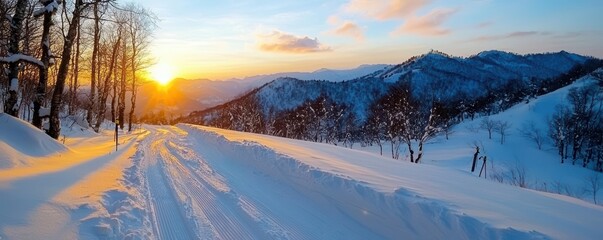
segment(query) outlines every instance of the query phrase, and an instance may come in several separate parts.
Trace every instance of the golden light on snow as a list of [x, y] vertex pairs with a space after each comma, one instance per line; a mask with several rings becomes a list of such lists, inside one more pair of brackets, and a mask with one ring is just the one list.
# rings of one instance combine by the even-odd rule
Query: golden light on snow
[[174, 68], [164, 63], [158, 63], [151, 68], [150, 72], [151, 76], [150, 75], [151, 79], [157, 82], [162, 85], [167, 85], [174, 77]]

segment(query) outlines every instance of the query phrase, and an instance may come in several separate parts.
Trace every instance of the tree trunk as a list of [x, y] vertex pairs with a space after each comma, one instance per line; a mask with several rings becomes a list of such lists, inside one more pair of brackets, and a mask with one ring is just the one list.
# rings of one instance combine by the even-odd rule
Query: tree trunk
[[561, 160], [561, 164], [565, 163], [564, 162], [564, 150], [565, 148], [563, 140], [562, 142], [561, 140], [559, 148], [559, 152]]
[[80, 21], [77, 21], [76, 32], [76, 43], [75, 41], [76, 48], [75, 57], [73, 61], [73, 76], [72, 89], [70, 90], [71, 94], [70, 105], [70, 114], [74, 114], [77, 107], [77, 106], [74, 105], [78, 102], [77, 96], [77, 92], [79, 76], [79, 65], [80, 53], [81, 25]]
[[114, 46], [112, 52], [110, 60], [110, 64], [109, 69], [104, 81], [104, 87], [100, 93], [99, 91], [99, 97], [100, 99], [97, 120], [94, 128], [98, 131], [104, 119], [106, 110], [106, 102], [111, 85], [111, 79], [114, 71], [116, 59], [117, 51], [119, 49], [121, 38], [121, 34], [119, 34], [117, 41]]
[[123, 44], [122, 49], [121, 72], [120, 88], [118, 102], [118, 114], [119, 126], [122, 131], [124, 129], [125, 115], [125, 111], [126, 89], [126, 84], [127, 62], [127, 45], [125, 39], [122, 44]]
[[117, 86], [118, 82], [117, 79], [114, 79], [113, 82], [112, 87], [113, 85], [113, 91], [111, 103], [111, 120], [114, 124], [115, 123], [117, 118], [116, 115], [116, 104]]
[[412, 164], [414, 161], [414, 150], [413, 152], [411, 141], [408, 141], [407, 144], [409, 150], [410, 160]]
[[98, 0], [93, 3], [94, 22], [94, 26], [93, 47], [91, 59], [91, 86], [89, 96], [89, 106], [86, 120], [87, 119], [89, 126], [93, 126], [92, 120], [96, 110], [96, 85], [98, 53], [99, 48], [100, 28], [99, 24], [100, 24], [99, 10], [98, 9], [99, 2]]
[[479, 153], [480, 153], [479, 151], [479, 147], [476, 146], [476, 152], [474, 153], [472, 165], [471, 172], [474, 172], [475, 170], [476, 165]]
[[[40, 128], [42, 127], [42, 119], [40, 115], [40, 109], [43, 103], [46, 94], [46, 90], [48, 79], [48, 69], [50, 61], [51, 54], [50, 53], [50, 28], [52, 24], [52, 13], [47, 11], [44, 14], [43, 26], [43, 30], [41, 44], [42, 53], [41, 60], [43, 66], [39, 66], [39, 80], [38, 84], [36, 88], [36, 93], [34, 101], [33, 118], [32, 123], [35, 127]], [[52, 3], [51, 1], [46, 4]]]
[[419, 163], [420, 159], [421, 160], [423, 153], [423, 142], [422, 139], [419, 143], [418, 154], [417, 159], [416, 157], [415, 163]]
[[[24, 19], [28, 0], [18, 0], [15, 7], [15, 13], [12, 18], [11, 24], [11, 31], [10, 42], [8, 52], [9, 56], [15, 54], [19, 54], [19, 43], [21, 38], [23, 23], [22, 25]], [[8, 74], [9, 88], [8, 97], [5, 102], [4, 108], [4, 112], [17, 118], [19, 110], [17, 106], [18, 96], [17, 92], [19, 83], [18, 79], [19, 71], [18, 73], [19, 62], [10, 62], [8, 70]]]
[[57, 79], [51, 101], [50, 122], [48, 133], [52, 138], [58, 139], [60, 132], [60, 123], [59, 114], [61, 109], [62, 99], [65, 82], [67, 76], [73, 43], [75, 39], [83, 6], [83, 1], [77, 0], [74, 7], [72, 21], [69, 26], [68, 32], [63, 46], [61, 63], [58, 70]]
[[132, 127], [134, 119], [134, 115], [136, 104], [137, 87], [136, 78], [136, 72], [137, 68], [136, 63], [137, 52], [136, 47], [136, 39], [134, 35], [131, 36], [132, 46], [131, 67], [131, 72], [132, 76], [131, 83], [132, 88], [131, 103], [131, 108], [129, 113], [128, 132], [132, 131]]

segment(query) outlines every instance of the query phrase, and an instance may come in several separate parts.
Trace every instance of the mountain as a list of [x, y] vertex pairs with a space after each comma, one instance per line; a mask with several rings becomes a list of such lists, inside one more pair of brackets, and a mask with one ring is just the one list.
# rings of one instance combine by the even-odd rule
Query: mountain
[[[375, 118], [376, 108], [383, 108], [389, 102], [397, 101], [403, 97], [404, 92], [410, 92], [409, 98], [413, 103], [414, 112], [405, 112], [401, 115], [426, 115], [436, 104], [440, 111], [445, 111], [446, 121], [459, 121], [467, 117], [472, 118], [480, 114], [488, 115], [499, 112], [517, 103], [565, 86], [603, 65], [602, 60], [564, 52], [521, 55], [502, 51], [486, 51], [467, 58], [451, 56], [436, 50], [425, 54], [411, 58], [400, 64], [384, 68], [362, 77], [344, 82], [302, 80], [289, 77], [277, 79], [235, 100], [207, 110], [195, 112], [179, 120], [185, 122], [201, 124], [239, 130], [274, 134], [284, 136], [290, 133], [291, 125], [310, 124], [318, 128], [333, 125], [340, 134], [344, 129], [342, 122], [353, 123], [354, 127], [362, 127]], [[324, 134], [325, 130], [310, 130], [306, 125], [296, 130], [295, 138], [322, 140], [314, 131], [320, 131]], [[376, 122], [383, 122], [382, 118]]]
[[255, 76], [241, 79], [231, 79], [234, 81], [239, 81], [247, 83], [253, 82], [257, 84], [262, 85], [279, 78], [286, 78], [284, 77], [294, 78], [302, 80], [323, 80], [333, 82], [339, 82], [353, 79], [367, 75], [391, 66], [384, 64], [365, 64], [353, 69], [339, 70], [328, 69], [324, 68], [311, 72], [289, 72]]
[[188, 113], [194, 111], [201, 110], [221, 104], [234, 99], [250, 91], [276, 79], [286, 77], [290, 77], [302, 80], [322, 80], [334, 82], [340, 82], [357, 78], [373, 73], [389, 66], [384, 64], [377, 64], [373, 65], [362, 65], [356, 68], [343, 70], [322, 69], [312, 72], [288, 72], [248, 77], [241, 79], [231, 79], [222, 81], [216, 80], [200, 79], [196, 80], [176, 79], [166, 87], [161, 87], [153, 82], [144, 83], [141, 87], [137, 101], [137, 115], [143, 115], [149, 112], [161, 109], [176, 115]]
[[[381, 69], [362, 77], [344, 82], [322, 81], [306, 81], [290, 77], [282, 77], [263, 86], [236, 100], [207, 110], [193, 113], [183, 121], [215, 125], [215, 116], [230, 111], [242, 103], [253, 102], [261, 111], [262, 117], [267, 118], [292, 110], [322, 97], [335, 104], [345, 107], [360, 124], [366, 120], [371, 108], [378, 100], [386, 95], [393, 86], [406, 85], [411, 89], [413, 98], [427, 105], [434, 101], [442, 102], [448, 105], [459, 104], [466, 108], [477, 107], [472, 105], [479, 104], [488, 106], [477, 106], [491, 112], [499, 111], [526, 97], [542, 94], [568, 84], [575, 75], [584, 75], [602, 64], [600, 60], [565, 52], [522, 55], [499, 51], [486, 51], [467, 58], [455, 57], [436, 51], [413, 57], [403, 63]], [[495, 106], [491, 105], [496, 101], [501, 101]]]

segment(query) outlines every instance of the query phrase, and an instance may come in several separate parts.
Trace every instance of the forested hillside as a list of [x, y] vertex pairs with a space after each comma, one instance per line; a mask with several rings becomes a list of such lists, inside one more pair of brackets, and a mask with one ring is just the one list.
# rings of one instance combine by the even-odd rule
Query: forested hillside
[[[467, 58], [455, 57], [436, 51], [432, 51], [426, 54], [411, 58], [403, 63], [380, 70], [363, 77], [341, 82], [317, 81], [304, 81], [292, 78], [280, 78], [261, 87], [240, 98], [208, 110], [192, 113], [179, 121], [242, 131], [261, 133], [298, 139], [339, 144], [363, 143], [368, 144], [379, 143], [386, 139], [398, 148], [405, 145], [411, 153], [411, 162], [420, 161], [424, 142], [441, 132], [447, 132], [450, 127], [463, 120], [498, 113], [518, 103], [563, 87], [603, 66], [602, 60], [565, 52], [521, 55], [498, 51], [487, 51]], [[419, 146], [412, 147], [415, 141]]]

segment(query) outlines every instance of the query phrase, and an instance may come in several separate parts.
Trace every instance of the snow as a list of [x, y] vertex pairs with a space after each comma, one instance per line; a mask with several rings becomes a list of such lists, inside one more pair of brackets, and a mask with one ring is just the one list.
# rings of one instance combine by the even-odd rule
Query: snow
[[0, 113], [0, 143], [4, 144], [7, 148], [3, 149], [11, 148], [8, 151], [17, 153], [23, 155], [37, 157], [41, 157], [66, 151], [69, 149], [67, 148], [55, 140], [51, 138], [45, 133], [39, 129], [37, 129], [30, 124], [19, 119], [13, 117], [5, 113]]
[[45, 4], [43, 7], [38, 9], [33, 12], [33, 16], [39, 16], [45, 13], [53, 13], [57, 11], [59, 7], [62, 2], [62, 0], [53, 0], [51, 1], [40, 1], [40, 3]]
[[[455, 238], [474, 238], [478, 239], [491, 238], [535, 238], [544, 237], [559, 238], [592, 239], [601, 233], [594, 224], [590, 226], [583, 226], [582, 221], [589, 218], [593, 220], [602, 217], [603, 209], [571, 198], [526, 190], [476, 178], [466, 173], [432, 166], [411, 164], [352, 150], [343, 150], [334, 146], [214, 129], [195, 127], [199, 130], [215, 132], [217, 138], [226, 137], [219, 146], [225, 146], [219, 149], [241, 152], [258, 163], [251, 163], [253, 167], [262, 166], [262, 174], [287, 175], [281, 181], [294, 181], [291, 185], [304, 184], [297, 191], [317, 191], [325, 197], [344, 202], [340, 207], [364, 225], [383, 234], [387, 238], [394, 238], [398, 236], [433, 239], [448, 237]], [[282, 158], [275, 161], [265, 153], [257, 153], [242, 150], [254, 146], [258, 148], [271, 149]], [[574, 229], [583, 227], [590, 228], [593, 233], [578, 236]], [[354, 211], [366, 214], [363, 210], [377, 218], [354, 216]], [[238, 142], [242, 147], [233, 149], [232, 142]], [[571, 209], [564, 208], [566, 204], [572, 205]], [[382, 226], [399, 226], [389, 228]], [[288, 176], [295, 176], [292, 180]]]
[[9, 90], [12, 91], [17, 91], [18, 89], [19, 84], [18, 83], [18, 79], [16, 78], [12, 78], [10, 82], [10, 85]]
[[42, 108], [44, 107], [40, 108], [39, 113], [40, 117], [46, 117], [50, 116], [50, 110], [52, 109], [48, 108]]
[[[500, 121], [505, 121], [511, 124], [505, 144], [500, 144], [500, 134], [492, 133], [492, 139], [489, 139], [487, 131], [478, 128], [484, 117], [479, 117], [472, 121], [468, 120], [453, 127], [453, 132], [447, 141], [444, 136], [439, 136], [426, 144], [423, 163], [436, 166], [465, 171], [471, 168], [471, 164], [476, 144], [480, 147], [481, 155], [487, 156], [488, 162], [487, 170], [490, 177], [497, 175], [504, 177], [504, 181], [509, 184], [511, 171], [522, 167], [526, 172], [526, 180], [528, 188], [568, 195], [592, 202], [592, 194], [584, 191], [586, 187], [585, 179], [594, 174], [599, 174], [578, 164], [574, 166], [570, 163], [560, 164], [559, 156], [553, 144], [548, 138], [548, 120], [556, 110], [556, 105], [567, 104], [566, 97], [570, 89], [595, 84], [600, 81], [591, 76], [587, 76], [565, 87], [531, 100], [527, 103], [523, 102], [499, 114], [488, 116], [489, 120]], [[541, 151], [533, 141], [522, 136], [520, 129], [531, 121], [544, 135], [545, 140]], [[360, 147], [360, 150], [380, 154], [378, 146]], [[383, 151], [385, 156], [391, 156], [390, 152], [389, 143], [385, 143]], [[403, 161], [409, 161], [407, 150], [402, 150]], [[476, 175], [480, 172], [481, 160], [478, 166]], [[599, 196], [599, 202], [603, 199]]]
[[[425, 109], [434, 100], [445, 103], [471, 102], [490, 97], [503, 98], [496, 93], [503, 91], [511, 91], [512, 86], [518, 89], [526, 89], [532, 85], [538, 86], [565, 73], [570, 69], [586, 62], [589, 58], [562, 52], [527, 55], [521, 55], [497, 51], [484, 52], [469, 58], [449, 56], [439, 52], [434, 51], [412, 58], [401, 64], [384, 68], [359, 78], [342, 82], [334, 82], [327, 80], [305, 80], [289, 77], [279, 78], [228, 103], [203, 111], [194, 112], [181, 121], [217, 126], [214, 117], [234, 111], [244, 103], [258, 104], [264, 117], [270, 121], [277, 119], [277, 121], [283, 120], [280, 114], [286, 114], [307, 103], [323, 95], [327, 100], [347, 108], [346, 113], [353, 117], [357, 124], [362, 125], [368, 117], [370, 108], [396, 83], [402, 81], [411, 85], [413, 98], [424, 104]], [[491, 109], [496, 111], [500, 108], [507, 108], [507, 104], [492, 104]]]
[[[144, 126], [141, 130], [121, 135], [119, 150], [115, 152], [112, 131], [104, 131], [100, 134], [82, 134], [76, 128], [67, 133], [65, 148], [25, 122], [0, 114], [0, 153], [13, 155], [28, 154], [28, 165], [13, 165], [0, 171], [0, 238], [5, 239], [237, 239], [400, 239], [596, 239], [603, 234], [598, 222], [603, 218], [603, 208], [575, 198], [525, 189], [479, 178], [464, 170], [425, 164], [413, 164], [384, 157], [364, 151], [347, 149], [331, 145], [182, 124], [174, 126]], [[45, 154], [31, 154], [46, 145], [55, 146]], [[21, 141], [23, 135], [29, 141]]]
[[13, 54], [7, 57], [0, 57], [0, 62], [12, 63], [22, 61], [24, 61], [35, 64], [39, 66], [44, 66], [44, 64], [38, 59], [32, 56], [21, 54]]

